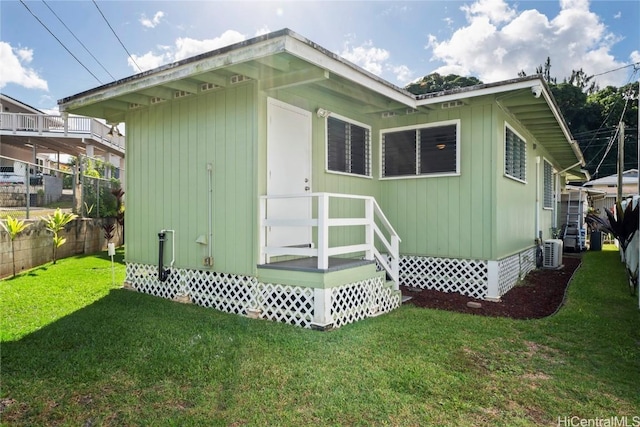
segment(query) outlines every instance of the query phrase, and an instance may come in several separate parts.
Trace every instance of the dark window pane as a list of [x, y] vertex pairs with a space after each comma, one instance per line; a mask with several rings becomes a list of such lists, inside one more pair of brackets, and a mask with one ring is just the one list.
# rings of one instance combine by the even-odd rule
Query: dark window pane
[[505, 173], [510, 176], [522, 180], [526, 180], [526, 143], [510, 129], [506, 127], [505, 138]]
[[351, 132], [350, 136], [351, 154], [350, 158], [351, 166], [350, 172], [356, 174], [365, 175], [369, 175], [369, 130], [355, 125], [351, 125]]
[[333, 117], [329, 117], [327, 122], [328, 144], [327, 148], [328, 154], [328, 169], [334, 171], [343, 172], [347, 172], [347, 157], [346, 153], [347, 131], [346, 133], [347, 123]]
[[420, 174], [444, 173], [457, 172], [456, 151], [456, 125], [449, 125], [447, 126], [425, 128], [419, 130], [420, 156]]
[[553, 170], [552, 165], [548, 162], [544, 160], [544, 208], [553, 208]]
[[383, 176], [389, 176], [416, 175], [416, 130], [407, 130], [409, 131], [392, 132], [384, 134], [384, 139]]

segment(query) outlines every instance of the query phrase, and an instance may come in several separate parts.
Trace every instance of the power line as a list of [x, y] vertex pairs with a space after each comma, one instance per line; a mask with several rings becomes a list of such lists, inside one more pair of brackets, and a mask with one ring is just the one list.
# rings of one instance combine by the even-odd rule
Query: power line
[[[634, 71], [629, 78], [627, 84], [631, 82], [633, 78], [640, 69], [640, 68], [636, 68], [636, 64], [640, 64], [640, 61], [635, 63], [626, 65], [617, 69], [608, 71], [598, 74], [600, 75], [619, 70], [620, 69], [629, 67], [634, 65]], [[608, 120], [612, 113], [615, 107], [621, 99], [617, 97], [613, 105], [610, 109], [606, 117], [602, 122], [597, 131], [598, 133]], [[593, 141], [594, 136], [584, 148], [585, 150], [590, 147]], [[624, 109], [625, 111], [628, 102], [628, 99], [625, 103]], [[624, 111], [623, 112], [621, 118], [624, 117]], [[617, 129], [616, 132], [617, 135]], [[605, 156], [606, 158], [606, 153]]]
[[91, 52], [73, 32], [63, 21], [49, 5], [43, 0], [42, 2], [53, 14], [80, 44], [89, 54], [102, 68], [113, 80], [117, 80], [115, 78], [104, 66]]
[[139, 72], [142, 72], [142, 70], [136, 62], [123, 43], [109, 22], [97, 4], [95, 0], [92, 0], [95, 6], [112, 32], [123, 48], [128, 55], [131, 60], [136, 66], [138, 68]]
[[[617, 137], [619, 131], [619, 127], [614, 135], [613, 135], [602, 159], [596, 168], [595, 173], [597, 174], [599, 170], [599, 169], [612, 146], [614, 141]], [[625, 103], [621, 116], [621, 120], [623, 118], [627, 108], [629, 101], [630, 98], [625, 97]]]
[[25, 3], [23, 0], [20, 0], [20, 2], [29, 12], [58, 42], [86, 71], [90, 74], [101, 84], [103, 84], [103, 82], [84, 65], [62, 42], [59, 38], [55, 36], [51, 30], [37, 17]]
[[637, 62], [629, 64], [619, 67], [615, 69], [610, 70], [600, 73], [592, 75], [591, 77], [595, 77], [613, 72], [630, 67], [634, 67], [635, 69], [635, 66], [640, 65], [640, 61], [638, 62]]

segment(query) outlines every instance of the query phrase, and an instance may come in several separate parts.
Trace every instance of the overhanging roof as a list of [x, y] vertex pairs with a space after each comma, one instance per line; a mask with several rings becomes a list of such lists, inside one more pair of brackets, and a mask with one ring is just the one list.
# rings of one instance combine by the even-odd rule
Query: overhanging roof
[[580, 169], [585, 165], [584, 157], [577, 143], [573, 138], [556, 102], [546, 82], [537, 75], [499, 82], [456, 89], [430, 94], [421, 95], [416, 99], [419, 106], [443, 103], [489, 95], [493, 95], [501, 109], [508, 115], [522, 124], [549, 153], [558, 164], [565, 169], [561, 172], [569, 174], [569, 179], [582, 180], [588, 179], [588, 173]]
[[[304, 85], [305, 89], [340, 98], [361, 112], [378, 114], [383, 112], [438, 108], [440, 103], [487, 95], [495, 96], [501, 108], [514, 119], [522, 123], [548, 151], [558, 165], [574, 177], [585, 179], [579, 168], [585, 164], [581, 151], [573, 140], [567, 126], [547, 85], [539, 76], [528, 77], [425, 95], [416, 96], [370, 73], [288, 29], [284, 29], [151, 70], [59, 100], [60, 110], [104, 119], [110, 122], [123, 122], [127, 111], [161, 101], [230, 85], [235, 81], [247, 78], [258, 81], [260, 89], [266, 91], [295, 88]], [[536, 98], [532, 93], [532, 87], [540, 87], [540, 96]]]
[[[231, 85], [234, 78], [247, 78], [259, 81], [261, 89], [267, 91], [306, 85], [345, 99], [357, 100], [358, 104], [371, 111], [385, 111], [400, 108], [414, 108], [415, 100], [412, 94], [360, 68], [312, 42], [289, 30], [285, 29], [215, 50], [104, 85], [58, 101], [61, 110], [87, 116], [104, 118], [110, 122], [124, 121], [126, 111], [136, 106], [147, 106], [159, 99], [174, 99], [177, 93], [194, 94], [204, 91], [203, 87], [223, 87]], [[368, 90], [356, 90], [354, 84]]]

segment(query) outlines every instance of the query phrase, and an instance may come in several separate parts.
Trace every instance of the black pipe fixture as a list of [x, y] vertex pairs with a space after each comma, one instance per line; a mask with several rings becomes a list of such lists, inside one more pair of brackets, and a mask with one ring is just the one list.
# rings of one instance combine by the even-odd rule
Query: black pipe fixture
[[162, 282], [166, 281], [169, 275], [169, 269], [165, 270], [163, 266], [165, 234], [166, 235], [165, 231], [158, 233], [159, 243], [159, 249], [158, 272], [158, 280]]

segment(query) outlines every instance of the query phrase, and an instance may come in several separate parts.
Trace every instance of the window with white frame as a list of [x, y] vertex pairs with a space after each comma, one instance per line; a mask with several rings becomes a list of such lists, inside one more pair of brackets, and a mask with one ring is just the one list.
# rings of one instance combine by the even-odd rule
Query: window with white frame
[[507, 124], [505, 127], [505, 173], [507, 176], [523, 182], [526, 181], [526, 141], [521, 137], [512, 129]]
[[553, 209], [553, 168], [551, 164], [545, 159], [543, 163], [543, 183], [544, 187], [543, 204], [544, 208]]
[[382, 177], [399, 177], [459, 174], [459, 120], [451, 120], [422, 126], [382, 131]]
[[345, 173], [366, 176], [371, 176], [370, 146], [371, 146], [370, 128], [332, 115], [327, 118], [327, 168], [329, 171]]

